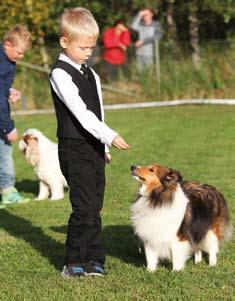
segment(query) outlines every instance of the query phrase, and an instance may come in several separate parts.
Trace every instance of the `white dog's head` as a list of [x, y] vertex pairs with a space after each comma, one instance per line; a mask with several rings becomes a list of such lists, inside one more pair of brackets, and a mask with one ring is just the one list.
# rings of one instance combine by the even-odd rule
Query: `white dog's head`
[[19, 142], [19, 148], [25, 155], [27, 160], [31, 165], [35, 166], [39, 164], [40, 160], [40, 148], [39, 144], [41, 144], [41, 140], [45, 139], [43, 138], [47, 139], [39, 130], [35, 129], [29, 129], [24, 132], [23, 137]]

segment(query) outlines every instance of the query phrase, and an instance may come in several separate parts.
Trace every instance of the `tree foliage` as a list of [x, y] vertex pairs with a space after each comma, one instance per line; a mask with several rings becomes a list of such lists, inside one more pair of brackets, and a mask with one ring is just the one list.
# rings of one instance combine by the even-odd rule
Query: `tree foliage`
[[[5, 32], [12, 26], [16, 24], [23, 24], [27, 25], [33, 37], [35, 47], [44, 48], [45, 41], [50, 42], [57, 39], [57, 34], [59, 17], [65, 8], [72, 7], [83, 6], [91, 10], [99, 24], [101, 32], [108, 26], [114, 23], [115, 20], [122, 18], [130, 23], [134, 15], [141, 9], [145, 7], [151, 7], [157, 12], [163, 26], [165, 34], [164, 37], [166, 41], [171, 35], [166, 33], [168, 29], [167, 16], [169, 19], [169, 3], [171, 6], [171, 19], [175, 26], [174, 30], [177, 32], [178, 40], [190, 41], [190, 22], [189, 13], [195, 10], [195, 14], [198, 23], [199, 40], [220, 38], [225, 39], [230, 35], [234, 35], [235, 11], [235, 0], [197, 0], [193, 1], [189, 0], [133, 0], [108, 0], [104, 1], [98, 0], [82, 0], [78, 1], [72, 0], [3, 0], [0, 5], [0, 13], [1, 17], [0, 28], [0, 38], [2, 38]], [[44, 52], [40, 52], [44, 57], [43, 61], [47, 60]]]
[[222, 0], [224, 1], [218, 0], [204, 0], [204, 7], [209, 9], [216, 13], [217, 14], [223, 16], [225, 22], [228, 23], [231, 19], [235, 17], [235, 1], [233, 0]]
[[[135, 13], [140, 9], [146, 7], [150, 7], [159, 11], [162, 23], [165, 24], [165, 19], [168, 3], [173, 4], [174, 8], [175, 21], [181, 32], [182, 36], [186, 37], [188, 29], [187, 16], [189, 9], [192, 4], [190, 0], [182, 1], [184, 0], [146, 0], [108, 0], [104, 1], [92, 0], [88, 1], [84, 0], [77, 1], [73, 0], [12, 0], [1, 1], [0, 10], [1, 19], [0, 28], [0, 37], [12, 26], [17, 23], [27, 24], [37, 44], [40, 37], [44, 37], [52, 35], [56, 35], [57, 31], [59, 17], [63, 10], [69, 7], [84, 6], [92, 11], [100, 26], [101, 31], [107, 26], [111, 25], [117, 18], [124, 18], [127, 22], [131, 20]], [[235, 0], [197, 0], [196, 4], [199, 15], [198, 16], [201, 26], [210, 23], [211, 19], [215, 22], [214, 26], [221, 26], [221, 22], [218, 22], [219, 18], [223, 18], [224, 22], [228, 24], [234, 22], [235, 14]], [[225, 23], [224, 27], [229, 28]]]

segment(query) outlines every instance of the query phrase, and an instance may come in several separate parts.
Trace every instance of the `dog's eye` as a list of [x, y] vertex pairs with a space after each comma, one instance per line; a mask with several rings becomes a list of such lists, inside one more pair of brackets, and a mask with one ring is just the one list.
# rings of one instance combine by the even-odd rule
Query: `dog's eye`
[[151, 167], [149, 170], [150, 172], [154, 172], [154, 171]]

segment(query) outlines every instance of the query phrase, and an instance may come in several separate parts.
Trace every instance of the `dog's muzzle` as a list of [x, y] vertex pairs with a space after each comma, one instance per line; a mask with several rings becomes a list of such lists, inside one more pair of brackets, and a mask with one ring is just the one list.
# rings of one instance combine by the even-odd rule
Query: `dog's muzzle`
[[136, 171], [137, 167], [133, 165], [130, 167], [131, 172], [133, 176], [136, 176]]

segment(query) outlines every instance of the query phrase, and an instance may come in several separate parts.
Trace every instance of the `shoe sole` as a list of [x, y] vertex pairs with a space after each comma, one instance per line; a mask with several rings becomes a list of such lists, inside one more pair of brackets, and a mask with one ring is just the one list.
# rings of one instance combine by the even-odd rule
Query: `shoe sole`
[[73, 276], [65, 273], [63, 272], [62, 271], [60, 275], [64, 278], [71, 278], [82, 277], [86, 276], [84, 277], [94, 277], [99, 276], [97, 277], [102, 277], [106, 276], [104, 274], [94, 273], [88, 273], [84, 272], [86, 273], [77, 274]]
[[84, 276], [88, 277], [92, 276], [91, 277], [97, 276], [102, 277], [106, 276], [104, 274], [96, 273], [95, 272], [91, 273], [86, 273], [85, 271]]
[[31, 200], [32, 199], [27, 199], [23, 201], [20, 201], [16, 202], [18, 201], [14, 202], [6, 201], [2, 201], [2, 204], [6, 205], [17, 204], [25, 204], [30, 202]]
[[66, 269], [64, 266], [60, 274], [63, 278], [70, 278], [83, 277], [84, 275], [84, 273], [83, 273], [77, 274], [79, 273], [72, 275], [71, 275], [67, 273], [66, 274]]
[[60, 275], [64, 278], [71, 278], [82, 277], [86, 275], [84, 273], [72, 275], [66, 274], [68, 273], [61, 272]]
[[89, 273], [84, 271], [83, 273], [71, 275], [67, 273], [66, 274], [66, 270], [65, 266], [64, 266], [60, 274], [63, 278], [68, 278], [83, 277], [83, 276], [88, 277], [96, 277], [96, 276], [100, 277], [104, 277], [106, 275], [104, 274], [95, 272], [91, 272]]

